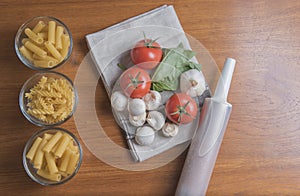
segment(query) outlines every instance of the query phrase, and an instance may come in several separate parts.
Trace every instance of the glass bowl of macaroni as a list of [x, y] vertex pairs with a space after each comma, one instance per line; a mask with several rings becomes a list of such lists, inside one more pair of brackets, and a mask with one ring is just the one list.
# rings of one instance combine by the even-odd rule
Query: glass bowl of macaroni
[[23, 24], [21, 26], [18, 30], [15, 37], [15, 50], [18, 57], [21, 61], [24, 64], [28, 67], [35, 70], [48, 70], [56, 68], [64, 64], [68, 60], [71, 55], [72, 50], [73, 46], [73, 41], [71, 33], [68, 27], [61, 21], [53, 17], [49, 16], [38, 16], [30, 19]]
[[39, 131], [30, 137], [25, 146], [22, 157], [24, 169], [31, 179], [40, 184], [46, 186], [63, 184], [73, 178], [78, 172], [82, 162], [82, 158], [83, 154], [81, 145], [76, 136], [69, 131], [61, 128], [47, 128]]
[[19, 105], [22, 113], [28, 121], [36, 125], [46, 127], [55, 126], [60, 125], [68, 120], [74, 113], [77, 107], [78, 101], [78, 96], [77, 91], [72, 81], [68, 77], [63, 74], [57, 72], [51, 71], [42, 71], [36, 73], [27, 80], [23, 85], [20, 92], [19, 97]]

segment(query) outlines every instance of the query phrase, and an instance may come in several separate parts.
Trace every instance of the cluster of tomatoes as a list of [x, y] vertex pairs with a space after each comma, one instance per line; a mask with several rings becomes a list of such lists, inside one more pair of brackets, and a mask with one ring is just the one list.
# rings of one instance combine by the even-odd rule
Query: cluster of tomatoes
[[[158, 66], [163, 57], [162, 49], [159, 44], [155, 41], [150, 39], [146, 39], [138, 42], [131, 51], [131, 58], [135, 66], [132, 67], [124, 71], [120, 78], [120, 85], [124, 93], [127, 97], [134, 98], [142, 98], [150, 91], [151, 85], [151, 80], [150, 76], [146, 70], [151, 70]], [[177, 124], [184, 124], [189, 123], [194, 120], [197, 113], [197, 105], [195, 101], [189, 95], [182, 93], [176, 93], [170, 97], [165, 106], [165, 113], [169, 120]]]

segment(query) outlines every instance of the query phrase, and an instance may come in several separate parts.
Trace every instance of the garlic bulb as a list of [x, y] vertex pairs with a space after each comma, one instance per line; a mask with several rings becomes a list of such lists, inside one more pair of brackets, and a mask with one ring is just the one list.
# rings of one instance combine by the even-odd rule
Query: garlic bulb
[[154, 129], [156, 130], [160, 130], [164, 125], [165, 123], [165, 118], [163, 114], [157, 111], [151, 111], [148, 113], [147, 120], [148, 124]]
[[156, 91], [152, 90], [150, 92], [145, 95], [143, 99], [144, 99], [146, 105], [146, 109], [149, 110], [154, 110], [158, 108], [161, 104], [161, 100], [162, 100], [160, 93]]
[[138, 116], [131, 116], [133, 115], [129, 114], [129, 122], [134, 126], [142, 126], [146, 121], [146, 112], [144, 112], [144, 113]]
[[138, 116], [143, 114], [146, 110], [145, 102], [141, 99], [136, 98], [134, 99], [129, 100], [128, 107], [129, 114], [131, 114], [133, 116]]
[[155, 132], [154, 131], [151, 127], [147, 126], [145, 126], [137, 128], [136, 132], [135, 137], [136, 142], [140, 145], [148, 146], [152, 144], [154, 140], [155, 136]]
[[111, 96], [111, 105], [115, 110], [120, 112], [121, 111], [125, 110], [126, 107], [128, 102], [128, 98], [120, 91], [115, 91]]
[[166, 122], [162, 129], [162, 131], [163, 135], [167, 137], [173, 137], [177, 135], [179, 129], [178, 125], [175, 125], [177, 124]]
[[205, 80], [203, 75], [201, 71], [199, 71], [196, 69], [191, 69], [181, 74], [180, 79], [180, 89], [182, 92], [187, 94], [192, 97], [200, 96], [205, 90]]

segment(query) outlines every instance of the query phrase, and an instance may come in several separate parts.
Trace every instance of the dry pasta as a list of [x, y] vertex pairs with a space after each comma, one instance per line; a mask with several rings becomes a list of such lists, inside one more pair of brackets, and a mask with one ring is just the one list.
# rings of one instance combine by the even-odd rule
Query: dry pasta
[[24, 32], [27, 37], [22, 39], [22, 44], [19, 48], [20, 53], [30, 62], [35, 66], [41, 68], [51, 68], [55, 66], [63, 60], [67, 56], [70, 46], [70, 39], [68, 34], [64, 32], [64, 27], [57, 25], [55, 21], [50, 21], [46, 25], [43, 21], [39, 21], [32, 29], [28, 28], [25, 29]]
[[[61, 181], [65, 177], [67, 177], [72, 174], [75, 170], [77, 166], [79, 159], [79, 151], [77, 146], [75, 146], [73, 141], [68, 134], [64, 134], [62, 138], [61, 135], [59, 141], [53, 142], [55, 140], [57, 133], [62, 134], [60, 131], [59, 131], [54, 134], [45, 133], [42, 137], [37, 137], [30, 148], [26, 155], [27, 158], [31, 161], [36, 159], [35, 156], [42, 160], [38, 167], [36, 165], [33, 161], [33, 165], [37, 170], [37, 174], [42, 177], [52, 181]], [[55, 145], [53, 147], [53, 143], [59, 144], [56, 148], [61, 150], [63, 149], [61, 157], [56, 156], [54, 151]], [[48, 147], [46, 146], [51, 147], [49, 152], [46, 152], [44, 149]], [[76, 149], [76, 151], [73, 150]]]
[[43, 76], [40, 80], [37, 85], [30, 89], [29, 93], [25, 93], [25, 97], [26, 97], [28, 101], [27, 105], [28, 109], [27, 108], [27, 113], [44, 122], [51, 124], [60, 122], [64, 120], [69, 116], [72, 111], [74, 103], [74, 93], [70, 85], [66, 79], [58, 79], [50, 78]]
[[32, 30], [34, 33], [38, 33], [41, 32], [46, 25], [43, 21], [39, 21], [36, 25]]
[[28, 37], [30, 39], [36, 43], [38, 44], [42, 44], [44, 40], [30, 29], [31, 28], [26, 28], [24, 31], [25, 33]]
[[26, 158], [30, 159], [32, 161], [34, 157], [34, 155], [35, 155], [38, 148], [42, 140], [43, 139], [39, 137], [37, 138], [36, 139], [28, 152], [26, 156]]
[[48, 143], [44, 146], [43, 151], [49, 153], [51, 150], [60, 139], [61, 138], [63, 134], [62, 133], [58, 131], [53, 137], [52, 136]]
[[65, 150], [66, 150], [67, 146], [69, 143], [71, 139], [68, 135], [64, 134], [61, 141], [54, 154], [55, 154], [56, 157], [61, 157]]
[[43, 163], [44, 157], [44, 151], [43, 153], [42, 149], [45, 145], [47, 142], [48, 141], [44, 138], [43, 138], [34, 156], [33, 165], [34, 163], [34, 168], [39, 169], [41, 168]]

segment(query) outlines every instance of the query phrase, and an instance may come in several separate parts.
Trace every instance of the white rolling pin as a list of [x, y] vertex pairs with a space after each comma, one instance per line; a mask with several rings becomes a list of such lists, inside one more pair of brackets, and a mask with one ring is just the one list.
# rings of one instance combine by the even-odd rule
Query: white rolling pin
[[205, 196], [211, 176], [222, 141], [225, 132], [232, 108], [232, 105], [227, 102], [227, 97], [236, 61], [231, 58], [227, 58], [225, 62], [221, 76], [218, 82], [214, 96], [211, 98], [206, 98], [201, 112], [198, 129], [192, 140], [191, 144], [176, 191], [176, 196]]

